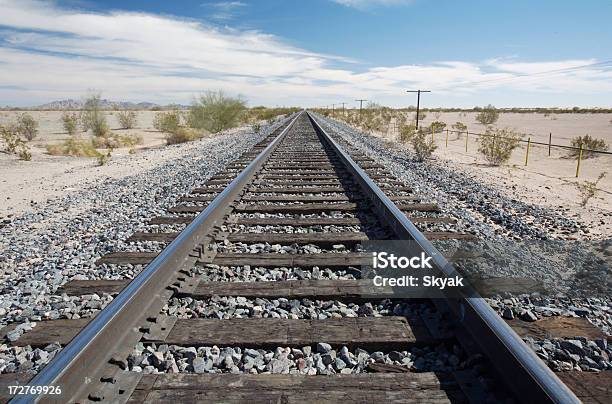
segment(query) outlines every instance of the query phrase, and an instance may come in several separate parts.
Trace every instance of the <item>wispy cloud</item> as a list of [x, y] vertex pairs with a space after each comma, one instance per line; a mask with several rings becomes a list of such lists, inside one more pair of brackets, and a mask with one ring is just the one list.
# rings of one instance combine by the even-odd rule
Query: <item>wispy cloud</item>
[[247, 4], [243, 2], [239, 1], [223, 1], [221, 2], [212, 2], [202, 3], [201, 6], [209, 8], [215, 11], [209, 16], [216, 20], [227, 21], [235, 18], [238, 13], [238, 10], [243, 8], [247, 6]]
[[[457, 103], [458, 97], [468, 95], [468, 101], [479, 91], [496, 89], [495, 94], [528, 91], [546, 94], [584, 94], [589, 96], [612, 93], [612, 73], [607, 65], [594, 65], [598, 61], [591, 59], [547, 62], [494, 59], [479, 62], [445, 61], [423, 65], [379, 66], [366, 69], [354, 63], [342, 68], [338, 67], [339, 56], [322, 54], [291, 46], [274, 36], [257, 31], [245, 31], [228, 28], [221, 29], [192, 20], [152, 14], [115, 11], [107, 13], [96, 13], [64, 8], [52, 3], [30, 0], [15, 1], [0, 0], [0, 71], [0, 104], [30, 105], [60, 98], [78, 97], [91, 88], [101, 89], [108, 98], [138, 101], [171, 102], [188, 103], [194, 94], [209, 89], [221, 89], [234, 94], [242, 94], [256, 104], [318, 105], [365, 96], [392, 105], [406, 105], [406, 97], [402, 90], [408, 88], [428, 88], [447, 103]], [[560, 68], [562, 73], [546, 75], [530, 75]], [[583, 65], [593, 65], [589, 68], [578, 68]]]
[[382, 6], [386, 7], [391, 6], [399, 6], [414, 3], [415, 0], [330, 0], [335, 3], [340, 4], [344, 6], [364, 10]]

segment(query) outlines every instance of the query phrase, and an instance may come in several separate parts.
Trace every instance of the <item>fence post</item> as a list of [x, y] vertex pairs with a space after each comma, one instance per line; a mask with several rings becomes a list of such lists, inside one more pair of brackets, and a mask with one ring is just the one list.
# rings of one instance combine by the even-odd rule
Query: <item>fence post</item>
[[465, 150], [466, 154], [468, 151], [468, 143], [469, 131], [466, 130], [466, 135]]
[[577, 163], [576, 174], [576, 178], [580, 177], [579, 176], [580, 167], [583, 154], [583, 145], [581, 142], [580, 147], [579, 154]]
[[433, 145], [434, 142], [434, 128], [432, 124], [431, 129], [431, 141]]
[[530, 147], [530, 142], [531, 140], [529, 136], [528, 140], [526, 153], [525, 162], [525, 166], [529, 165], [528, 164], [528, 162]]
[[449, 130], [447, 127], [446, 132], [446, 148], [448, 148], [448, 142], [449, 134]]
[[549, 136], [548, 153], [549, 158], [551, 155], [551, 148], [552, 134], [553, 133], [549, 132]]

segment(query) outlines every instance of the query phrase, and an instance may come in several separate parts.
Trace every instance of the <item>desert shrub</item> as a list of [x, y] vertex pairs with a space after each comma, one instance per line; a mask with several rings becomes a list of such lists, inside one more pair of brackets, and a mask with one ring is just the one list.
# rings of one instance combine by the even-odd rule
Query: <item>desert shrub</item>
[[102, 153], [99, 153], [97, 157], [97, 162], [98, 166], [101, 166], [106, 165], [111, 158], [111, 155], [112, 149], [109, 149], [106, 154]]
[[29, 141], [33, 140], [36, 136], [38, 132], [38, 123], [29, 113], [23, 113], [18, 116], [16, 128], [19, 134], [23, 136]]
[[252, 130], [253, 128], [254, 133], [259, 133], [261, 129], [261, 128], [260, 124], [256, 123], [252, 125]]
[[165, 138], [168, 145], [183, 143], [195, 140], [202, 137], [197, 132], [189, 128], [180, 127], [173, 132], [166, 133]]
[[577, 183], [576, 185], [580, 193], [581, 199], [580, 206], [585, 207], [590, 199], [596, 194], [597, 190], [597, 184], [603, 179], [606, 174], [605, 172], [602, 172], [595, 181], [586, 181], [582, 184]]
[[431, 123], [428, 129], [429, 134], [430, 132], [431, 134], [432, 128], [434, 133], [438, 133], [442, 132], [447, 125], [446, 124], [446, 123], [439, 121], [435, 121]]
[[72, 113], [68, 112], [64, 112], [61, 118], [64, 129], [70, 136], [74, 136], [76, 134], [78, 125], [79, 118], [77, 113], [73, 112]]
[[109, 134], [105, 136], [94, 137], [91, 142], [95, 148], [103, 148], [112, 149], [119, 148], [123, 146], [133, 147], [138, 144], [143, 144], [143, 139], [141, 135], [129, 135]]
[[[248, 122], [266, 121], [271, 122], [276, 118], [280, 116], [289, 115], [300, 110], [299, 108], [294, 107], [272, 108], [267, 108], [263, 106], [256, 106], [249, 109], [245, 116], [245, 121]], [[319, 112], [327, 116], [323, 111]]]
[[600, 139], [594, 138], [589, 135], [585, 135], [572, 138], [570, 143], [572, 147], [574, 147], [577, 149], [572, 149], [568, 152], [570, 157], [579, 157], [579, 149], [581, 144], [583, 147], [583, 158], [588, 158], [593, 157], [597, 154], [592, 151], [586, 151], [588, 150], [607, 151], [609, 148], [608, 144], [606, 143], [604, 139]]
[[407, 125], [403, 125], [399, 127], [399, 137], [401, 142], [407, 143], [411, 141], [415, 133], [415, 125], [413, 124], [409, 124]]
[[130, 129], [134, 128], [137, 124], [137, 116], [135, 111], [119, 111], [117, 115], [118, 122], [121, 128], [124, 129]]
[[143, 144], [144, 142], [143, 136], [139, 134], [135, 134], [137, 135], [118, 135], [119, 141], [122, 146], [126, 146], [133, 147], [133, 146]]
[[467, 125], [459, 121], [456, 122], [456, 123], [452, 125], [452, 129], [455, 131], [456, 139], [460, 139], [459, 138], [461, 134], [462, 133], [467, 131]]
[[188, 125], [192, 128], [205, 130], [211, 133], [216, 133], [239, 125], [242, 117], [246, 109], [246, 103], [243, 99], [230, 97], [226, 95], [221, 91], [209, 91], [202, 95], [198, 99], [194, 101], [189, 111], [188, 120]]
[[79, 138], [75, 136], [71, 136], [61, 144], [50, 144], [46, 146], [47, 152], [51, 155], [60, 156], [89, 157], [99, 157], [100, 153], [95, 148], [92, 141]]
[[492, 105], [490, 104], [485, 107], [481, 109], [481, 110], [476, 117], [476, 120], [483, 125], [491, 125], [495, 123], [499, 118], [499, 113], [497, 109]]
[[25, 141], [21, 138], [17, 125], [12, 125], [4, 126], [0, 125], [0, 138], [4, 141], [5, 145], [5, 150], [9, 152], [17, 155], [21, 160], [25, 160], [27, 161], [31, 160], [31, 155], [29, 147]]
[[160, 112], [156, 113], [154, 119], [154, 127], [161, 132], [172, 133], [178, 131], [181, 126], [181, 113], [177, 110], [172, 110], [174, 111]]
[[514, 149], [518, 147], [523, 136], [522, 134], [513, 131], [507, 128], [503, 129], [495, 129], [491, 127], [488, 127], [485, 133], [485, 135], [480, 137], [478, 150], [491, 165], [498, 166], [508, 161], [510, 158]]
[[467, 130], [467, 125], [459, 121], [456, 122], [456, 123], [452, 125], [452, 127], [454, 130], [462, 132]]
[[101, 106], [101, 98], [100, 94], [93, 94], [86, 99], [83, 108], [80, 119], [84, 131], [88, 131], [91, 130], [94, 136], [106, 136], [109, 132], [107, 121]]
[[434, 142], [428, 134], [424, 130], [419, 130], [412, 136], [411, 141], [413, 147], [417, 157], [417, 160], [422, 161], [426, 159], [430, 158], [433, 153], [437, 148]]
[[[418, 115], [419, 121], [423, 121], [427, 117], [427, 113], [425, 111], [421, 110], [420, 109]], [[415, 122], [416, 120], [417, 114], [415, 110]]]

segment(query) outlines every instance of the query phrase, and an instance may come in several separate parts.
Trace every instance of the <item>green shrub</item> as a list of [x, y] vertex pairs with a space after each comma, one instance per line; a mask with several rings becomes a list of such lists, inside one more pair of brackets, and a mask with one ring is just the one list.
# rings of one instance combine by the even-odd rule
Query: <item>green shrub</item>
[[514, 149], [518, 147], [523, 136], [522, 134], [513, 131], [507, 128], [503, 129], [495, 129], [489, 126], [485, 132], [485, 136], [480, 136], [478, 150], [491, 165], [498, 166], [508, 161], [510, 158]]
[[483, 125], [491, 125], [496, 122], [499, 118], [499, 113], [493, 105], [489, 104], [489, 105], [483, 108], [480, 113], [476, 116], [476, 120]]
[[81, 113], [81, 123], [85, 132], [91, 130], [94, 136], [106, 136], [109, 132], [109, 130], [104, 113], [101, 107], [101, 97], [99, 93], [89, 96], [85, 101], [83, 109]]
[[135, 111], [119, 111], [117, 115], [117, 117], [119, 124], [122, 129], [130, 129], [134, 128], [137, 124], [137, 116]]
[[26, 142], [20, 137], [20, 133], [16, 125], [12, 125], [4, 126], [0, 125], [0, 138], [4, 141], [5, 145], [5, 150], [9, 152], [17, 155], [21, 160], [25, 160], [27, 161], [31, 160], [31, 155], [29, 147]]
[[23, 113], [18, 116], [16, 130], [17, 128], [18, 133], [22, 135], [29, 141], [33, 140], [36, 136], [38, 132], [38, 123], [29, 113]]
[[155, 114], [154, 121], [154, 126], [158, 131], [168, 133], [173, 133], [178, 131], [181, 126], [181, 114], [177, 109], [172, 111], [164, 112], [159, 112]]
[[216, 133], [239, 125], [242, 117], [246, 109], [246, 103], [243, 99], [230, 97], [220, 91], [210, 91], [200, 96], [200, 98], [194, 101], [190, 109], [188, 117], [188, 124], [191, 128], [207, 130], [210, 133]]
[[600, 139], [594, 138], [589, 135], [585, 135], [572, 138], [570, 144], [577, 149], [572, 149], [568, 152], [570, 157], [579, 157], [579, 149], [581, 144], [584, 148], [582, 158], [588, 158], [593, 157], [597, 154], [592, 151], [586, 151], [588, 150], [607, 151], [609, 148], [608, 144], [606, 143], [604, 139]]
[[73, 112], [72, 113], [68, 112], [64, 112], [61, 118], [64, 129], [70, 136], [76, 135], [78, 124], [79, 118], [77, 113]]
[[401, 142], [407, 143], [411, 141], [416, 131], [415, 130], [415, 125], [413, 124], [407, 124], [409, 125], [404, 125], [400, 126], [399, 131], [399, 137]]
[[252, 125], [253, 132], [258, 134], [260, 132], [261, 128], [260, 124], [256, 123]]
[[417, 157], [417, 160], [422, 161], [426, 159], [430, 158], [433, 153], [437, 148], [434, 142], [428, 134], [424, 130], [419, 130], [412, 136], [411, 141], [413, 147]]

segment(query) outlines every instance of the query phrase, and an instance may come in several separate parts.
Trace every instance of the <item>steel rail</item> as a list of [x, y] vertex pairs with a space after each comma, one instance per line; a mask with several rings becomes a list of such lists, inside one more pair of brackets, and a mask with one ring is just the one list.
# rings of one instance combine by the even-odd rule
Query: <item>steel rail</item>
[[289, 125], [267, 146], [256, 157], [184, 230], [113, 299], [109, 305], [97, 314], [28, 384], [34, 386], [60, 386], [63, 394], [41, 396], [33, 394], [14, 397], [11, 403], [29, 403], [43, 400], [47, 402], [71, 402], [87, 399], [87, 394], [99, 380], [100, 373], [131, 332], [146, 318], [147, 308], [152, 304], [154, 297], [163, 291], [182, 266], [195, 259], [190, 256], [198, 245], [203, 244], [213, 227], [224, 217], [226, 208], [231, 204], [263, 165], [294, 124], [301, 113], [288, 118]]
[[[454, 313], [465, 330], [478, 345], [479, 349], [490, 359], [491, 364], [505, 383], [506, 387], [511, 391], [523, 402], [540, 403], [544, 402], [565, 403], [580, 403], [580, 401], [570, 389], [553, 373], [506, 323], [495, 312], [482, 297], [466, 297], [461, 299], [433, 299], [438, 304], [443, 303]], [[373, 203], [373, 208], [386, 222], [400, 239], [413, 240], [433, 261], [438, 270], [450, 277], [458, 274], [456, 270], [446, 259], [384, 193], [367, 174], [320, 125], [315, 116], [308, 112], [309, 117], [315, 128], [334, 150]]]

